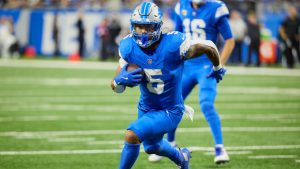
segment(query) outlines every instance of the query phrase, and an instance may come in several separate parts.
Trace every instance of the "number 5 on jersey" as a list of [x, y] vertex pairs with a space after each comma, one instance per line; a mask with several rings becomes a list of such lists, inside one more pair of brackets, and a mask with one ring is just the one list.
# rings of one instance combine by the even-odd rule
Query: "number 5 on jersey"
[[162, 75], [162, 73], [161, 69], [144, 69], [144, 71], [148, 81], [147, 85], [147, 89], [151, 92], [160, 95], [158, 94], [162, 94], [164, 90], [164, 82], [163, 80], [158, 78], [153, 78], [156, 76]]

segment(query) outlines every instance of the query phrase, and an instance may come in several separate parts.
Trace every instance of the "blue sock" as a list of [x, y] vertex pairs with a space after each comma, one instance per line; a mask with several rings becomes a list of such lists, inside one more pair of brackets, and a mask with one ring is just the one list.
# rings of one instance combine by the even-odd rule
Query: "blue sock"
[[181, 164], [184, 159], [180, 152], [175, 148], [171, 146], [169, 142], [164, 139], [163, 139], [160, 144], [160, 150], [158, 154], [158, 155], [167, 157], [178, 165]]
[[219, 116], [214, 107], [212, 102], [204, 102], [201, 104], [202, 110], [203, 112], [207, 121], [208, 122], [212, 132], [215, 143], [216, 144], [223, 144], [222, 136], [221, 125], [221, 121]]
[[130, 144], [126, 142], [124, 143], [124, 147], [122, 151], [120, 163], [119, 169], [130, 169], [132, 167], [136, 160], [139, 154], [140, 150], [140, 144]]

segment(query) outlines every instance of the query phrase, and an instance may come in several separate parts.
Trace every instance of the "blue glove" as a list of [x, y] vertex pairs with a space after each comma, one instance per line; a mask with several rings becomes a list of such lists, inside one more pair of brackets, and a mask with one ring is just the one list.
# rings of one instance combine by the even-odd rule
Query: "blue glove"
[[221, 80], [222, 80], [224, 75], [225, 75], [226, 71], [226, 69], [222, 67], [223, 68], [221, 68], [218, 70], [214, 70], [214, 69], [213, 67], [210, 73], [207, 77], [208, 78], [215, 78], [218, 84]]
[[126, 71], [128, 64], [121, 69], [121, 70], [119, 74], [115, 77], [114, 81], [115, 81], [117, 85], [122, 85], [131, 87], [136, 86], [141, 82], [143, 75], [141, 74], [142, 70], [141, 68], [136, 69], [131, 71]]

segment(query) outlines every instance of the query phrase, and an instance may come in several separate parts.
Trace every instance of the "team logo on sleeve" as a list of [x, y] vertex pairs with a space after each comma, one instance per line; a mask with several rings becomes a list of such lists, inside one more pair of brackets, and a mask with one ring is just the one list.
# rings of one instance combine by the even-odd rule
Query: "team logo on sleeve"
[[187, 15], [187, 10], [182, 10], [182, 15], [185, 16]]
[[152, 59], [148, 59], [147, 62], [149, 65], [152, 64], [153, 60]]

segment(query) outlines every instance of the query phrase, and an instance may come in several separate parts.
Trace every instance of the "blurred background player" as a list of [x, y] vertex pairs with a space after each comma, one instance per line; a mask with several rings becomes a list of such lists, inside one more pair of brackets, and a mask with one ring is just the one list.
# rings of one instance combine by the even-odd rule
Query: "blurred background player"
[[[295, 64], [294, 57], [294, 55], [297, 55], [298, 60], [300, 63], [300, 19], [297, 13], [297, 9], [293, 6], [290, 6], [288, 9], [288, 17], [283, 21], [279, 30], [281, 38], [284, 40], [285, 44], [284, 54], [286, 58], [287, 66], [289, 68], [293, 68]], [[294, 49], [294, 53], [293, 51]]]
[[[189, 169], [190, 151], [186, 148], [178, 150], [169, 144], [169, 142], [163, 139], [164, 134], [175, 129], [179, 123], [182, 117], [184, 109], [181, 84], [183, 67], [183, 62], [187, 59], [200, 56], [206, 52], [213, 65], [206, 75], [212, 79], [222, 80], [225, 70], [222, 66], [219, 54], [216, 47], [213, 42], [204, 40], [193, 41], [193, 45], [191, 45], [191, 41], [185, 37], [185, 35], [179, 32], [170, 32], [162, 35], [162, 12], [154, 3], [144, 2], [133, 11], [131, 18], [132, 32], [120, 42], [119, 51], [120, 56], [119, 65], [116, 71], [116, 75], [111, 84], [112, 88], [115, 92], [120, 93], [124, 91], [126, 86], [140, 86], [141, 95], [138, 107], [138, 119], [128, 126], [125, 136], [125, 144], [121, 156], [119, 169], [130, 169], [134, 164], [138, 156], [140, 149], [140, 143], [143, 143], [145, 151], [150, 154], [155, 154], [167, 157], [182, 169]], [[126, 71], [129, 63], [139, 65], [140, 68], [130, 71]], [[144, 81], [141, 73], [143, 69], [146, 79]]]
[[260, 65], [259, 50], [261, 41], [260, 38], [260, 34], [261, 34], [260, 30], [260, 26], [257, 20], [257, 18], [255, 12], [251, 11], [252, 12], [249, 12], [247, 19], [247, 28], [248, 26], [247, 36], [246, 38], [248, 42], [249, 48], [248, 47], [248, 52], [246, 66], [249, 66], [252, 62], [252, 55], [255, 54], [256, 58], [256, 60], [255, 58], [256, 64], [255, 64], [258, 68]]
[[[223, 49], [221, 53], [221, 63], [225, 64], [234, 47], [234, 41], [228, 21], [229, 12], [225, 4], [221, 1], [207, 0], [182, 0], [177, 3], [175, 10], [177, 16], [175, 30], [185, 33], [187, 37], [196, 40], [210, 40], [216, 43], [217, 37], [220, 32], [225, 41]], [[204, 114], [206, 119], [208, 122], [212, 132], [215, 143], [215, 157], [214, 162], [217, 164], [229, 162], [229, 157], [223, 146], [223, 143], [220, 118], [214, 107], [214, 103], [217, 92], [217, 81], [214, 79], [209, 79], [206, 77], [213, 66], [207, 57], [199, 57], [186, 61], [184, 65], [182, 84], [182, 93], [184, 100], [185, 100], [194, 87], [198, 84], [200, 89], [199, 98], [201, 110]], [[168, 133], [168, 141], [175, 147], [175, 130]], [[149, 156], [149, 161], [157, 161], [161, 159], [161, 157], [154, 155]]]

